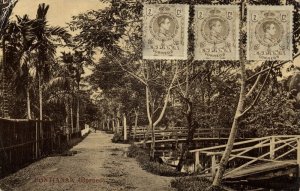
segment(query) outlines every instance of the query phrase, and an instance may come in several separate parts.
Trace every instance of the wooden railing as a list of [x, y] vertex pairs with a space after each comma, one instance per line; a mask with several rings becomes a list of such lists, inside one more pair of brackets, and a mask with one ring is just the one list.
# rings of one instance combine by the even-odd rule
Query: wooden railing
[[[242, 141], [234, 143], [233, 149], [230, 155], [229, 162], [236, 160], [239, 162], [235, 162], [233, 166], [230, 166], [231, 170], [226, 172], [225, 177], [230, 175], [247, 167], [253, 164], [261, 162], [269, 162], [298, 164], [300, 168], [300, 135], [290, 135], [286, 136], [271, 136], [259, 138], [255, 138], [250, 140]], [[210, 172], [213, 177], [218, 168], [219, 160], [224, 153], [226, 145], [222, 145], [213, 147], [191, 150], [189, 151], [194, 154], [195, 158], [194, 159], [195, 170], [205, 173]], [[207, 157], [210, 158], [211, 165], [206, 165], [203, 163], [201, 163], [201, 159], [207, 161]]]
[[[155, 140], [158, 142], [167, 142], [172, 141], [185, 140], [188, 135], [188, 129], [169, 129], [167, 130], [155, 130], [154, 132], [155, 136]], [[219, 139], [223, 138], [227, 139], [228, 136], [230, 132], [230, 129], [224, 128], [200, 128], [195, 130], [193, 138], [196, 139], [203, 139], [205, 138], [210, 139], [214, 138]], [[135, 140], [139, 141], [143, 140], [143, 142], [146, 138], [146, 132], [142, 131], [144, 132], [140, 132], [135, 135]], [[152, 137], [152, 133], [150, 132], [149, 131], [148, 140], [145, 141], [147, 142], [151, 142]]]

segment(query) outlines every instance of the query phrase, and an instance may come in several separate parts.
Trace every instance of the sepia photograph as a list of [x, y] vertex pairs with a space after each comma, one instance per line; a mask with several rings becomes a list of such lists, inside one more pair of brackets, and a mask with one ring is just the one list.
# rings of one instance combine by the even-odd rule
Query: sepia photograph
[[300, 0], [58, 0], [0, 0], [0, 191], [300, 191]]

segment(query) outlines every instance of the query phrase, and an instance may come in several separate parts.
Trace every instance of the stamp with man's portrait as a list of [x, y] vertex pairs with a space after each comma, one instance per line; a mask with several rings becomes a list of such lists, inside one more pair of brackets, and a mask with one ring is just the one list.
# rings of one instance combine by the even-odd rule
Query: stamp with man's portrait
[[170, 5], [156, 4], [144, 4], [143, 15], [143, 59], [172, 59], [183, 60], [187, 59], [187, 48], [188, 32], [187, 34], [188, 25], [189, 5], [182, 5], [174, 4]]
[[239, 10], [238, 6], [232, 5], [195, 5], [195, 27], [194, 31], [195, 37], [195, 60], [238, 60], [239, 58]]
[[292, 45], [293, 23], [293, 6], [248, 6], [247, 25], [247, 60], [292, 60], [292, 54], [293, 50]]

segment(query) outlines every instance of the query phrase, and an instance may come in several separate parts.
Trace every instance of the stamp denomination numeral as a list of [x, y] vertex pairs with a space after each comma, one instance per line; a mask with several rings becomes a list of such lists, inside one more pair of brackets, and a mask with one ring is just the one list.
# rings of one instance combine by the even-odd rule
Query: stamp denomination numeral
[[203, 12], [202, 11], [198, 11], [197, 14], [198, 19], [203, 19], [204, 17], [203, 16]]
[[286, 22], [287, 20], [287, 14], [283, 13], [282, 15], [281, 13], [281, 20], [282, 22]]
[[176, 9], [176, 15], [177, 17], [181, 17], [182, 15], [182, 9]]
[[257, 22], [258, 20], [257, 15], [256, 14], [252, 14], [252, 20], [253, 22]]
[[147, 8], [146, 10], [147, 16], [152, 16], [153, 15], [153, 11], [152, 8]]
[[227, 17], [229, 20], [233, 19], [233, 12], [232, 11], [228, 11], [227, 13]]

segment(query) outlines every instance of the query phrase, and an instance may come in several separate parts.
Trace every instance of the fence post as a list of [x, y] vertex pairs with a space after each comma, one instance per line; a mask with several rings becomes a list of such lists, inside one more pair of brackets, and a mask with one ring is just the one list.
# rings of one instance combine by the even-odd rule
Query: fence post
[[127, 139], [127, 121], [126, 116], [127, 115], [123, 114], [123, 125], [124, 131], [123, 129], [124, 137], [124, 141], [128, 140]]
[[195, 172], [198, 171], [198, 170], [200, 166], [200, 153], [201, 152], [197, 151], [195, 153], [195, 162], [194, 166]]
[[273, 135], [270, 139], [270, 158], [271, 160], [275, 159], [275, 138]]
[[38, 159], [38, 122], [36, 118], [35, 125], [35, 136], [36, 134], [35, 139], [35, 144], [36, 142], [35, 151], [35, 158]]
[[297, 142], [297, 158], [298, 172], [298, 179], [300, 176], [300, 138], [298, 135]]
[[54, 143], [55, 139], [54, 141], [55, 137], [54, 126], [53, 122], [50, 122], [51, 132], [51, 155], [53, 153], [54, 149]]
[[214, 178], [216, 173], [216, 155], [212, 155], [211, 165], [212, 173], [212, 178]]
[[115, 123], [115, 119], [113, 119], [112, 122], [112, 128], [114, 134], [116, 132]]
[[120, 121], [118, 117], [116, 121], [117, 125], [117, 128], [116, 131], [118, 135], [120, 132]]

